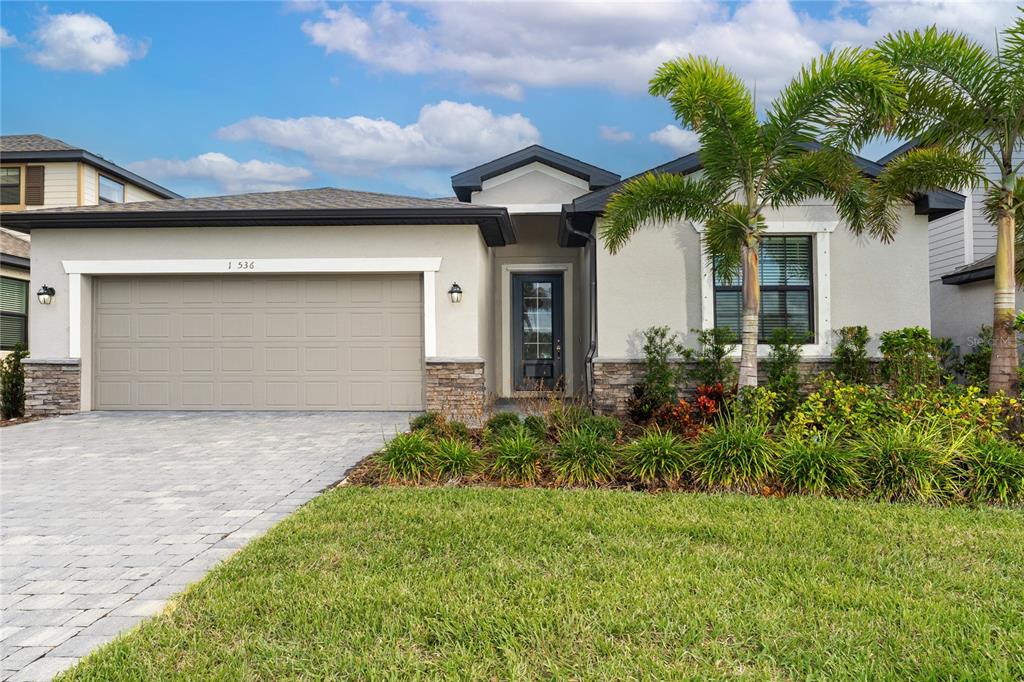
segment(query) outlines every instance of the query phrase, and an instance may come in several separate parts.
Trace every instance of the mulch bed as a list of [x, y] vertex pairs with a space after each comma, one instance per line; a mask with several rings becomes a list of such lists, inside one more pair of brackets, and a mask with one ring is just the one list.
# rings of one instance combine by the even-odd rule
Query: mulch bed
[[42, 419], [45, 417], [40, 417], [23, 417], [6, 420], [0, 420], [0, 428], [26, 423], [37, 421]]

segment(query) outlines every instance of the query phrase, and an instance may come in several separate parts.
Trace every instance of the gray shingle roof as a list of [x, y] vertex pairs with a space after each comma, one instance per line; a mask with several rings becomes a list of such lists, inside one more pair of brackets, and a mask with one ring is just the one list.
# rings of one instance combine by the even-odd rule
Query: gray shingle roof
[[37, 134], [29, 134], [25, 135], [8, 135], [0, 136], [0, 153], [7, 152], [37, 152], [60, 151], [76, 151], [82, 149], [71, 145], [60, 140]]
[[96, 213], [179, 212], [186, 211], [235, 211], [333, 209], [411, 209], [428, 208], [477, 209], [481, 206], [461, 202], [454, 198], [437, 199], [421, 198], [333, 188], [317, 188], [231, 195], [138, 202], [105, 204], [83, 207], [68, 207], [33, 211], [34, 214], [67, 213], [85, 214]]
[[6, 254], [22, 258], [30, 258], [31, 252], [31, 246], [28, 237], [4, 228], [0, 228], [0, 253]]

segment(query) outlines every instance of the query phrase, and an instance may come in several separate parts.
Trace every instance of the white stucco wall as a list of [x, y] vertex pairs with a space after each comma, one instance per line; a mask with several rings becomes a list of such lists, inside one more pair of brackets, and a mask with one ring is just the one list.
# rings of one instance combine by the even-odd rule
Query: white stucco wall
[[501, 206], [506, 206], [514, 213], [516, 206], [541, 205], [560, 206], [590, 191], [588, 182], [540, 163], [535, 162], [509, 172], [484, 181], [480, 191], [472, 192], [471, 203]]
[[[37, 358], [66, 358], [69, 354], [69, 279], [62, 266], [62, 260], [307, 258], [363, 258], [442, 257], [442, 264], [436, 276], [437, 357], [484, 357], [488, 349], [480, 319], [480, 309], [486, 305], [487, 251], [476, 225], [432, 226], [410, 226], [234, 228], [86, 229], [37, 230], [33, 234], [32, 291], [47, 283], [57, 290], [53, 303], [44, 307], [30, 297], [30, 334], [33, 340], [32, 355]], [[446, 292], [452, 281], [459, 281], [465, 292], [462, 304], [451, 304]], [[83, 304], [91, 300], [83, 287]], [[89, 316], [82, 314], [83, 330]], [[83, 332], [83, 356], [87, 354]]]
[[[901, 231], [891, 245], [853, 236], [845, 227], [831, 205], [812, 202], [769, 213], [766, 217], [774, 234], [799, 233], [828, 226], [828, 287], [824, 283], [825, 270], [814, 258], [816, 311], [829, 293], [830, 329], [818, 329], [819, 342], [839, 327], [856, 324], [866, 325], [874, 336], [885, 330], [914, 325], [929, 326], [928, 251], [927, 217], [914, 215], [911, 205], [903, 210]], [[649, 326], [667, 325], [681, 334], [688, 345], [696, 345], [691, 329], [702, 327], [702, 297], [700, 235], [689, 222], [640, 229], [620, 253], [612, 255], [602, 246], [598, 254], [598, 358], [610, 360], [641, 357], [641, 331]]]
[[[940, 281], [931, 283], [931, 299], [932, 331], [935, 336], [951, 338], [960, 351], [961, 355], [972, 351], [981, 327], [985, 325], [991, 326], [993, 321], [993, 279], [958, 285], [946, 285]], [[1024, 308], [1024, 292], [1018, 290], [1016, 297], [1017, 310]]]

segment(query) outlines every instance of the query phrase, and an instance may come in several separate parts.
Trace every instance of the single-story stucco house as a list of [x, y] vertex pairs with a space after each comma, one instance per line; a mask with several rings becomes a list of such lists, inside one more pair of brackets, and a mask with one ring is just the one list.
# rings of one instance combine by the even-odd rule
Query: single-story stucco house
[[[619, 410], [642, 367], [641, 330], [665, 324], [693, 339], [690, 330], [739, 323], [735, 283], [717, 281], [701, 243], [701, 226], [680, 222], [641, 232], [614, 257], [595, 242], [605, 204], [622, 182], [617, 174], [545, 148], [532, 146], [453, 176], [454, 199], [423, 199], [326, 188], [218, 197], [180, 199], [4, 214], [4, 226], [33, 234], [32, 287], [53, 286], [52, 302], [31, 301], [30, 409], [36, 413], [93, 410], [444, 410], [464, 416], [479, 410], [485, 396], [514, 397], [554, 388], [575, 395], [590, 393], [599, 410]], [[763, 327], [789, 326], [813, 335], [803, 352], [808, 361], [829, 358], [836, 328], [861, 323], [875, 333], [910, 325], [929, 326], [928, 221], [962, 208], [962, 196], [938, 190], [906, 202], [899, 236], [890, 245], [855, 236], [845, 229], [832, 204], [812, 202], [771, 212], [763, 257]], [[652, 170], [658, 172], [699, 173], [699, 156], [693, 153]], [[877, 174], [881, 167], [860, 159], [865, 174]]]

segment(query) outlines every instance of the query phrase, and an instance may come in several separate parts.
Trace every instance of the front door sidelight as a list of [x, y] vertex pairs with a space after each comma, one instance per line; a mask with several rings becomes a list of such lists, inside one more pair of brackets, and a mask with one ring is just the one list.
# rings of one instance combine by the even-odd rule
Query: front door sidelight
[[563, 274], [559, 273], [521, 273], [512, 275], [513, 355], [513, 384], [516, 391], [547, 390], [562, 388], [564, 381], [564, 358], [565, 354], [564, 319]]

